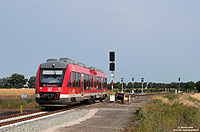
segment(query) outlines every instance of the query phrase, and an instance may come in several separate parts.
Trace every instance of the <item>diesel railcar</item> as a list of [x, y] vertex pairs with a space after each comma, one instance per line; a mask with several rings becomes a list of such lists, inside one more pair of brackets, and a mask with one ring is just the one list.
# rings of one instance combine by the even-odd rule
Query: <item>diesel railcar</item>
[[44, 63], [40, 64], [40, 65], [37, 72], [36, 79], [36, 86], [35, 95], [36, 101], [39, 105], [49, 108], [47, 107], [67, 106], [84, 101], [89, 101], [97, 99], [103, 100], [107, 95], [107, 80], [106, 76], [103, 72], [103, 71], [94, 67], [87, 67], [82, 63], [77, 62], [67, 58], [61, 58], [59, 59], [49, 59]]

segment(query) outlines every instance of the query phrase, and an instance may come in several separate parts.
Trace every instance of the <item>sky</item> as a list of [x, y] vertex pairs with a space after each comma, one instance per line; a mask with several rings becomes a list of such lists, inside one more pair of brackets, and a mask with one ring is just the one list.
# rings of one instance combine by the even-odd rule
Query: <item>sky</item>
[[165, 83], [172, 82], [178, 82], [179, 76], [183, 82], [200, 80], [200, 63], [199, 59], [200, 53], [200, 12], [200, 0], [106, 0], [29, 0], [0, 0], [0, 7], [0, 78], [11, 76], [14, 73], [24, 74], [27, 79], [36, 74], [39, 64], [44, 62], [50, 58], [57, 58], [66, 57], [84, 63], [88, 66], [94, 66], [103, 70], [107, 76], [109, 82], [110, 80], [109, 61], [108, 57], [110, 51], [115, 51], [116, 57], [116, 66], [114, 82], [120, 81], [123, 76], [125, 82], [130, 82], [133, 76], [137, 83], [143, 77], [146, 82], [161, 82]]

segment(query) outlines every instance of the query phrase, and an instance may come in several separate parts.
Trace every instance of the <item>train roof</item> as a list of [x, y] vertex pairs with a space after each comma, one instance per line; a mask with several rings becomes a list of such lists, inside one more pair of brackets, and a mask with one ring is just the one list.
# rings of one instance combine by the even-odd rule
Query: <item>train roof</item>
[[62, 58], [58, 59], [47, 59], [47, 60], [46, 62], [41, 64], [41, 68], [53, 68], [51, 67], [56, 68], [66, 68], [68, 64], [72, 64], [80, 66], [86, 68], [94, 70], [99, 72], [104, 73], [103, 70], [99, 69], [96, 69], [98, 68], [92, 66], [90, 67], [86, 67], [86, 65], [82, 63], [75, 61], [71, 60], [73, 59], [65, 58]]

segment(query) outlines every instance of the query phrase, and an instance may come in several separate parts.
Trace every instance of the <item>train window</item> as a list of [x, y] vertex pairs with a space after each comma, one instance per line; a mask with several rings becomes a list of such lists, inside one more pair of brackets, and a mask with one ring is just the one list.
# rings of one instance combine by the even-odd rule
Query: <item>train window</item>
[[98, 77], [97, 80], [98, 80], [97, 85], [97, 89], [100, 89], [100, 77]]
[[91, 85], [90, 80], [90, 75], [88, 75], [88, 89], [90, 89], [90, 83]]
[[78, 87], [80, 87], [81, 74], [79, 72], [78, 77]]
[[105, 84], [104, 88], [107, 88], [107, 78], [105, 78], [105, 79], [104, 86]]
[[71, 87], [71, 76], [72, 72], [70, 72], [70, 75], [67, 87]]
[[74, 71], [73, 73], [73, 87], [75, 87], [76, 83], [76, 75], [75, 77], [76, 73]]
[[107, 86], [107, 78], [103, 78], [103, 88], [106, 88]]
[[86, 88], [88, 91], [89, 87], [89, 81], [88, 76], [89, 78], [88, 74], [86, 74], [87, 84], [87, 88]]
[[101, 89], [101, 78], [99, 76], [99, 80], [98, 83], [99, 81], [98, 85], [98, 89]]
[[76, 87], [80, 87], [78, 85], [78, 80], [79, 82], [78, 78], [79, 80], [78, 76], [78, 72], [76, 72]]
[[86, 91], [87, 87], [87, 77], [85, 73], [84, 75], [84, 88]]
[[84, 89], [84, 80], [83, 80], [84, 78], [84, 74], [81, 74], [81, 79], [82, 89]]
[[39, 86], [42, 87], [60, 87], [62, 86], [65, 70], [63, 69], [41, 69], [40, 72]]
[[94, 88], [96, 88], [96, 76], [94, 76]]
[[91, 86], [93, 89], [93, 75], [91, 75]]
[[96, 77], [96, 87], [98, 90], [98, 87], [99, 77]]

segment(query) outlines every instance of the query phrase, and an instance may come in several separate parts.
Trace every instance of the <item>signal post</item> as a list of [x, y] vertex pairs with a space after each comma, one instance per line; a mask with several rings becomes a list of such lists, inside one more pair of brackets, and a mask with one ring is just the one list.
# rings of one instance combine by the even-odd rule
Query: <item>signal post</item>
[[111, 72], [111, 81], [112, 95], [110, 95], [110, 102], [114, 102], [115, 100], [115, 96], [113, 94], [113, 82], [114, 78], [115, 64], [115, 52], [109, 52], [109, 58], [110, 64], [109, 65], [109, 69]]

